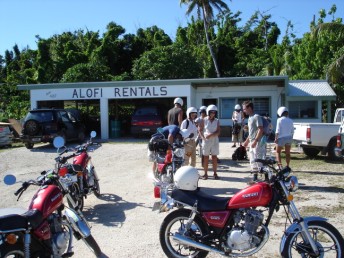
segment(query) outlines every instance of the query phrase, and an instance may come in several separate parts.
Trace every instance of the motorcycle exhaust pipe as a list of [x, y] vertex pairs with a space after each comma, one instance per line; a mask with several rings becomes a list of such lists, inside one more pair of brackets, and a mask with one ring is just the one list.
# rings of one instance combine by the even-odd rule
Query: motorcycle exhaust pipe
[[180, 233], [175, 233], [172, 239], [179, 243], [187, 246], [191, 246], [195, 248], [200, 249], [211, 252], [214, 252], [218, 254], [225, 255], [225, 252], [221, 251], [217, 249], [201, 243], [197, 242], [194, 241], [186, 237], [179, 234]]

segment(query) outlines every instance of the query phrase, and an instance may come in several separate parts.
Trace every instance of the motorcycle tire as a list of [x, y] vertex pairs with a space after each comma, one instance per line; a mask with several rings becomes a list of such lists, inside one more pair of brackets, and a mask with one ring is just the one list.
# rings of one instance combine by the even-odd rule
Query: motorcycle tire
[[299, 257], [344, 257], [344, 240], [343, 238], [336, 228], [329, 223], [325, 221], [312, 221], [308, 223], [308, 227], [310, 234], [314, 239], [320, 253], [320, 255], [316, 256], [312, 253], [310, 253], [311, 249], [310, 245], [305, 243], [300, 232], [291, 233], [287, 238], [284, 247], [282, 251], [282, 257], [286, 258]]
[[67, 200], [68, 206], [72, 208], [73, 209], [82, 211], [84, 206], [84, 198], [82, 193], [81, 193], [79, 185], [77, 183], [73, 183], [70, 187], [70, 194], [76, 204], [76, 207], [73, 206], [73, 205], [67, 197]]
[[14, 244], [16, 245], [5, 245], [0, 248], [0, 250], [1, 258], [13, 257], [14, 258], [24, 258], [25, 256], [24, 252], [18, 244]]
[[95, 179], [94, 182], [93, 191], [94, 195], [98, 198], [101, 196], [100, 191], [100, 189], [99, 180]]
[[[207, 256], [208, 252], [197, 248], [191, 247], [176, 243], [172, 243], [173, 239], [172, 238], [175, 232], [182, 233], [184, 229], [185, 224], [189, 219], [191, 211], [183, 209], [179, 209], [174, 211], [167, 216], [165, 218], [160, 228], [159, 236], [161, 245], [163, 250], [167, 257], [173, 258], [180, 257], [194, 257], [203, 258]], [[199, 238], [208, 234], [207, 226], [200, 217], [196, 216], [189, 232], [187, 232], [189, 238]], [[171, 228], [174, 227], [174, 229]]]
[[97, 256], [95, 257], [100, 257], [102, 253], [100, 248], [96, 241], [95, 240], [92, 235], [87, 236], [89, 237], [83, 238], [83, 240], [86, 244], [92, 251]]

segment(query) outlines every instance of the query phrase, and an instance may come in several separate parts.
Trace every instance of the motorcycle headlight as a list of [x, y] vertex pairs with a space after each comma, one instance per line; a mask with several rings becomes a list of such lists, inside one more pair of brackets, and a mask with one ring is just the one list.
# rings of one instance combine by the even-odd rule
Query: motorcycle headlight
[[184, 148], [178, 148], [174, 150], [174, 155], [180, 158], [184, 157], [185, 153], [185, 152]]
[[286, 179], [285, 184], [287, 188], [290, 192], [295, 192], [297, 191], [299, 186], [297, 177], [295, 176], [290, 176], [290, 177]]

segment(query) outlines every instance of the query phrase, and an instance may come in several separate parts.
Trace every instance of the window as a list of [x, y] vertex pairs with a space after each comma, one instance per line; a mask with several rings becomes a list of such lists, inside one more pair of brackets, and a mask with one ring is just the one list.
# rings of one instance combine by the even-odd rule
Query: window
[[317, 101], [289, 101], [289, 114], [290, 118], [317, 118]]
[[237, 104], [242, 105], [243, 102], [249, 100], [253, 102], [254, 106], [254, 111], [256, 114], [263, 115], [270, 115], [270, 98], [268, 97], [264, 97], [260, 98], [221, 98], [220, 101], [220, 118], [223, 119], [230, 119], [232, 118], [232, 114], [234, 110], [234, 106]]

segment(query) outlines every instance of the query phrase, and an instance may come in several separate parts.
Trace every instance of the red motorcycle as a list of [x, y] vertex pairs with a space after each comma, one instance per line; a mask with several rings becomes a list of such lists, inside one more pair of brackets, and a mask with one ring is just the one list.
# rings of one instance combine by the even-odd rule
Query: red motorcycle
[[[61, 183], [58, 174], [53, 170], [42, 172], [41, 176], [35, 180], [31, 180], [24, 182], [20, 188], [15, 193], [19, 200], [22, 194], [29, 186], [35, 185], [40, 187], [33, 197], [30, 203], [28, 210], [21, 212], [18, 210], [4, 209], [0, 210], [0, 257], [21, 257], [25, 258], [36, 257], [42, 258], [59, 257], [70, 257], [74, 254], [72, 249], [73, 245], [73, 235], [78, 240], [82, 239], [97, 257], [101, 255], [101, 251], [97, 243], [91, 234], [90, 228], [80, 210], [75, 210], [68, 207], [63, 204], [63, 197], [65, 196], [73, 203], [72, 199], [67, 188]], [[15, 176], [7, 176], [4, 181], [6, 182], [15, 183]]]
[[[67, 148], [59, 154], [59, 156], [56, 160], [59, 164], [60, 168], [58, 170], [61, 177], [67, 181], [69, 180], [71, 182], [69, 188], [74, 201], [78, 209], [82, 210], [84, 205], [84, 198], [87, 198], [87, 195], [93, 193], [96, 197], [100, 197], [100, 192], [99, 179], [91, 160], [91, 156], [87, 153], [93, 151], [92, 146], [101, 146], [101, 144], [92, 142], [92, 139], [96, 136], [96, 132], [92, 130], [90, 139], [85, 143], [74, 148]], [[55, 143], [59, 148], [63, 147], [63, 139], [59, 139], [59, 137], [55, 137]], [[61, 156], [64, 154], [71, 151], [73, 151], [72, 155], [66, 156]], [[70, 164], [66, 162], [73, 157], [73, 162], [74, 163]], [[70, 202], [68, 202], [70, 206], [74, 208]]]
[[324, 218], [318, 217], [301, 217], [293, 199], [292, 193], [298, 189], [298, 179], [294, 176], [290, 176], [290, 168], [279, 170], [274, 169], [275, 161], [270, 159], [264, 160], [259, 159], [255, 162], [260, 162], [264, 165], [260, 172], [262, 179], [240, 191], [231, 197], [218, 197], [210, 196], [202, 191], [198, 186], [199, 175], [197, 169], [187, 166], [182, 167], [176, 172], [174, 184], [166, 184], [157, 180], [154, 189], [155, 197], [162, 199], [154, 205], [153, 210], [158, 209], [162, 212], [177, 208], [166, 216], [160, 228], [160, 242], [163, 250], [167, 257], [206, 257], [209, 252], [213, 252], [229, 257], [243, 257], [250, 256], [258, 252], [269, 241], [269, 225], [273, 215], [283, 206], [290, 224], [285, 230], [282, 237], [280, 247], [280, 253], [282, 257], [344, 257], [344, 240], [339, 231]]

